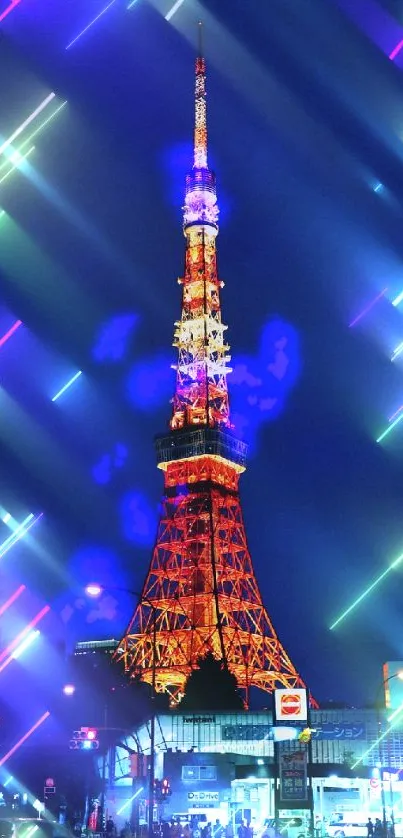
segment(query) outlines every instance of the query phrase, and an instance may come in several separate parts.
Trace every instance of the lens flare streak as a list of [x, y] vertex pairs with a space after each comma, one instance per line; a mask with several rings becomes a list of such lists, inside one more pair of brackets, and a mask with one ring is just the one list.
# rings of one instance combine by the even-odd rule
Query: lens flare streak
[[33, 122], [34, 120], [55, 97], [57, 95], [53, 92], [47, 96], [40, 104], [20, 126], [13, 132], [11, 136], [0, 145], [0, 155], [3, 154], [6, 149], [10, 147], [13, 142], [17, 137], [21, 135], [27, 126]]
[[401, 723], [400, 711], [399, 714], [399, 718], [395, 719], [394, 724], [391, 724], [383, 734], [364, 752], [359, 759], [354, 762], [351, 766], [351, 770], [355, 770], [356, 766], [363, 762], [366, 758], [374, 749], [379, 748], [380, 743], [383, 741], [398, 724], [402, 724]]
[[43, 512], [36, 516], [36, 517], [32, 514], [27, 518], [25, 522], [16, 529], [12, 535], [8, 537], [4, 543], [0, 547], [0, 558], [2, 558], [17, 542], [21, 540], [38, 521], [43, 517]]
[[397, 56], [402, 49], [403, 47], [403, 40], [400, 40], [393, 50], [391, 52], [389, 55], [389, 59], [393, 61]]
[[394, 300], [392, 300], [392, 305], [395, 307], [399, 306], [403, 299], [403, 291], [398, 295], [396, 296]]
[[77, 42], [81, 36], [91, 28], [108, 10], [117, 0], [112, 0], [91, 22], [71, 41], [66, 47], [66, 51]]
[[22, 320], [17, 320], [11, 327], [0, 339], [0, 347], [2, 347], [17, 330], [22, 324]]
[[2, 616], [8, 608], [10, 608], [18, 598], [26, 589], [26, 585], [20, 585], [16, 590], [2, 606], [0, 606], [0, 616]]
[[30, 632], [30, 633], [15, 650], [11, 656], [11, 659], [16, 660], [30, 647], [39, 636], [41, 631], [37, 630]]
[[46, 711], [35, 723], [17, 742], [0, 760], [0, 767], [4, 765], [5, 763], [21, 746], [40, 726], [50, 715], [50, 711]]
[[20, 631], [17, 635], [3, 651], [0, 655], [0, 662], [5, 661], [0, 668], [0, 672], [13, 660], [13, 656], [16, 649], [26, 638], [35, 627], [50, 610], [50, 606], [46, 605], [41, 610], [25, 628]]
[[401, 342], [395, 349], [392, 354], [391, 359], [391, 361], [394, 361], [403, 351], [403, 342]]
[[21, 164], [28, 158], [35, 149], [34, 145], [24, 154], [20, 155], [20, 160], [12, 165], [11, 169], [0, 179], [0, 185], [12, 174], [16, 171], [20, 169]]
[[176, 0], [176, 1], [166, 15], [165, 18], [166, 21], [170, 21], [178, 9], [183, 5], [184, 1], [185, 0]]
[[403, 561], [403, 553], [381, 574], [374, 580], [371, 585], [367, 587], [361, 595], [337, 618], [330, 627], [330, 631], [338, 626], [366, 597], [369, 593], [373, 591], [382, 580]]
[[389, 422], [393, 422], [393, 421], [403, 410], [403, 405], [401, 405], [389, 418]]
[[9, 5], [0, 16], [0, 22], [1, 22], [20, 4], [21, 0], [11, 0], [11, 2]]
[[62, 394], [82, 375], [82, 371], [80, 370], [55, 394], [56, 395], [52, 397], [52, 402], [53, 402], [57, 401]]
[[403, 412], [401, 412], [394, 421], [389, 424], [389, 425], [385, 430], [376, 440], [377, 444], [378, 443], [382, 442], [397, 425], [402, 421], [403, 417]]
[[349, 328], [354, 326], [364, 317], [387, 292], [388, 288], [384, 288], [371, 302], [367, 304], [367, 305], [349, 324]]

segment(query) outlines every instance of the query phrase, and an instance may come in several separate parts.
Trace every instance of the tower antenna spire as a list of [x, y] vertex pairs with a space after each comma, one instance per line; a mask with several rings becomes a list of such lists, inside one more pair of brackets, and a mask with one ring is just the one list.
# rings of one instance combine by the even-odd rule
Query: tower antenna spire
[[203, 54], [203, 24], [199, 20], [198, 27], [198, 55], [196, 59], [195, 72], [195, 120], [194, 143], [194, 159], [193, 168], [200, 169], [208, 169], [207, 156], [207, 120], [206, 97], [206, 69], [205, 60]]

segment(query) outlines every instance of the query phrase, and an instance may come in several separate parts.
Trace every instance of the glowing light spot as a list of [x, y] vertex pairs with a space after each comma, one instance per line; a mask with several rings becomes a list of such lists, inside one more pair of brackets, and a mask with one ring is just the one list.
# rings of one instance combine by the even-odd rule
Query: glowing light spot
[[19, 525], [12, 535], [7, 538], [0, 547], [0, 558], [2, 558], [17, 542], [21, 540], [38, 521], [43, 517], [43, 513], [39, 513], [35, 518], [33, 514], [30, 514], [22, 525]]
[[49, 103], [51, 101], [55, 98], [56, 94], [53, 92], [47, 96], [40, 104], [20, 126], [13, 132], [11, 136], [0, 145], [0, 155], [4, 153], [5, 150], [11, 146], [13, 142], [25, 129], [44, 109]]
[[338, 626], [372, 591], [376, 588], [379, 583], [385, 579], [387, 575], [403, 561], [403, 553], [381, 574], [377, 577], [371, 585], [367, 587], [361, 595], [337, 618], [330, 627], [330, 631]]
[[165, 20], [170, 21], [174, 15], [183, 4], [185, 0], [177, 0], [168, 12], [165, 17]]
[[377, 183], [373, 190], [375, 193], [379, 193], [383, 191], [383, 184], [379, 182], [380, 183]]
[[403, 412], [398, 415], [398, 416], [385, 430], [376, 440], [377, 444], [383, 441], [388, 435], [400, 422], [403, 418]]
[[392, 422], [399, 413], [401, 413], [402, 410], [403, 412], [403, 405], [401, 405], [389, 418], [389, 422]]
[[371, 310], [380, 299], [384, 296], [388, 289], [384, 288], [371, 302], [367, 304], [367, 306], [349, 323], [349, 328], [353, 327], [357, 323]]
[[117, 0], [111, 0], [111, 2], [91, 21], [72, 41], [66, 46], [66, 50], [70, 48], [73, 44], [77, 42], [81, 36], [91, 28], [106, 12]]
[[20, 4], [21, 0], [11, 0], [10, 4], [9, 5], [3, 12], [0, 16], [0, 22], [2, 22], [16, 7]]
[[402, 302], [403, 298], [403, 291], [392, 301], [392, 305], [396, 307], [397, 306]]
[[[17, 330], [22, 324], [22, 320], [17, 320], [11, 327], [0, 339], [0, 347], [2, 347]], [[4, 519], [4, 517], [2, 522], [7, 523]]]
[[5, 763], [21, 746], [44, 722], [50, 715], [50, 711], [46, 711], [35, 723], [17, 742], [0, 760], [0, 767], [5, 764]]
[[39, 637], [40, 633], [38, 629], [30, 632], [26, 638], [20, 643], [11, 656], [14, 660], [18, 659], [35, 641]]
[[52, 397], [52, 402], [53, 402], [57, 401], [62, 394], [82, 375], [82, 371], [80, 370], [55, 394], [56, 395]]
[[[7, 512], [8, 513], [5, 513], [1, 520], [4, 524], [8, 524], [11, 520], [11, 514]], [[0, 344], [1, 346], [1, 341]]]
[[23, 155], [21, 155], [21, 162], [17, 164], [17, 163], [13, 165], [11, 169], [1, 178], [0, 179], [0, 184], [1, 184], [12, 174], [16, 171], [20, 169], [20, 167], [22, 164], [31, 154], [35, 149], [34, 145]]
[[25, 591], [26, 587], [25, 585], [20, 585], [16, 590], [9, 598], [0, 608], [0, 616], [2, 616], [5, 612], [18, 598], [21, 594]]
[[402, 49], [403, 47], [403, 39], [398, 42], [398, 43], [389, 55], [389, 59], [393, 61], [397, 56]]

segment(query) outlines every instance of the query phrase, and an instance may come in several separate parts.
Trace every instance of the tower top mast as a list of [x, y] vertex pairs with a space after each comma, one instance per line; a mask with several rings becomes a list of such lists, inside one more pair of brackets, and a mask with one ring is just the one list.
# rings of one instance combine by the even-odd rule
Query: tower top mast
[[198, 55], [196, 59], [195, 74], [195, 117], [194, 140], [194, 161], [193, 168], [208, 168], [207, 157], [207, 118], [206, 95], [206, 71], [205, 60], [203, 54], [203, 24], [199, 20], [198, 27]]

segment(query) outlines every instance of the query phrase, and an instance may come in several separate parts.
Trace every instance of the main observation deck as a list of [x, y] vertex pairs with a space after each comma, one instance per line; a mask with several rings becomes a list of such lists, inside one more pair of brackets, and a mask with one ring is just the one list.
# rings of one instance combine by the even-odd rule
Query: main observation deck
[[207, 427], [189, 428], [173, 430], [166, 434], [157, 436], [155, 440], [158, 467], [164, 470], [169, 463], [180, 460], [211, 455], [232, 463], [238, 471], [245, 471], [248, 447], [246, 443], [234, 436], [230, 431]]

